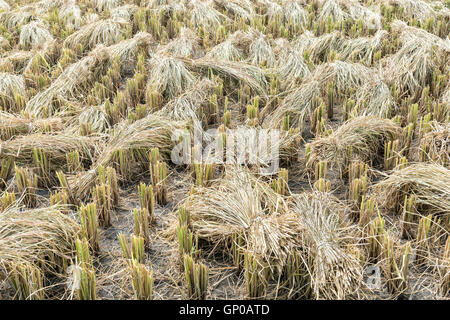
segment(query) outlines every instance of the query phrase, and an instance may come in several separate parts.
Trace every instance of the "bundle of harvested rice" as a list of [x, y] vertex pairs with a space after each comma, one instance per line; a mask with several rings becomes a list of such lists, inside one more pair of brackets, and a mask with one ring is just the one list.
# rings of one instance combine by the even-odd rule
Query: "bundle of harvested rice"
[[420, 140], [419, 158], [422, 153], [424, 155], [423, 159], [428, 160], [448, 166], [450, 165], [450, 124], [441, 124], [436, 121], [432, 121], [429, 125], [429, 131], [423, 135], [423, 136]]
[[196, 84], [174, 99], [168, 102], [159, 113], [164, 116], [169, 116], [170, 119], [191, 122], [199, 129], [202, 130], [201, 126], [203, 117], [204, 109], [216, 87], [216, 84], [212, 81], [206, 78], [204, 78]]
[[36, 50], [32, 58], [28, 62], [26, 66], [23, 71], [23, 75], [27, 78], [33, 78], [33, 76], [36, 76], [36, 65], [44, 65], [43, 70], [39, 70], [40, 72], [44, 71], [50, 71], [51, 66], [55, 65], [60, 54], [60, 45], [57, 40], [49, 40], [44, 43], [39, 50]]
[[98, 179], [97, 168], [101, 166], [105, 167], [112, 166], [116, 167], [119, 177], [123, 181], [128, 181], [134, 177], [136, 172], [142, 172], [142, 168], [148, 168], [149, 162], [148, 156], [149, 152], [152, 148], [158, 148], [162, 159], [167, 159], [176, 143], [172, 139], [172, 135], [176, 129], [184, 129], [185, 123], [167, 120], [160, 116], [152, 114], [142, 119], [136, 121], [131, 124], [128, 120], [125, 120], [114, 128], [111, 138], [93, 164], [90, 171], [83, 172], [76, 176], [70, 177], [71, 185], [73, 190], [75, 199], [85, 199]]
[[242, 249], [248, 250], [273, 267], [283, 265], [286, 261], [295, 242], [296, 235], [294, 221], [291, 215], [284, 215], [285, 205], [284, 200], [277, 194], [264, 182], [258, 179], [245, 169], [228, 167], [224, 178], [216, 185], [210, 188], [198, 188], [185, 200], [184, 207], [190, 214], [190, 226], [200, 238], [214, 243], [216, 249], [220, 245], [225, 246], [233, 241], [233, 237], [240, 236], [244, 241]]
[[11, 157], [20, 163], [29, 164], [33, 164], [33, 154], [35, 149], [41, 149], [46, 156], [51, 165], [57, 168], [65, 167], [66, 161], [66, 154], [74, 151], [78, 151], [82, 160], [87, 161], [92, 161], [94, 154], [94, 148], [93, 141], [87, 137], [65, 134], [55, 134], [36, 133], [31, 135], [21, 136], [11, 140], [2, 142], [0, 146], [0, 158], [4, 158]]
[[216, 32], [217, 28], [225, 22], [230, 21], [230, 18], [216, 10], [210, 1], [197, 0], [193, 0], [188, 2], [187, 6], [190, 12], [190, 23], [195, 29], [204, 28], [209, 32], [214, 33]]
[[53, 37], [49, 31], [45, 28], [41, 22], [37, 21], [33, 21], [23, 26], [22, 26], [20, 34], [19, 43], [21, 47], [25, 49], [34, 48], [43, 45], [45, 42], [53, 40]]
[[0, 105], [3, 110], [10, 110], [14, 112], [20, 112], [27, 100], [27, 95], [26, 91], [25, 82], [23, 76], [6, 73], [0, 73]]
[[394, 85], [399, 92], [400, 96], [410, 94], [415, 99], [420, 95], [424, 87], [428, 85], [434, 71], [438, 69], [443, 65], [448, 65], [450, 46], [450, 40], [444, 40], [421, 29], [408, 26], [404, 23], [397, 20], [391, 23], [392, 30], [398, 30], [402, 43], [402, 47], [393, 55], [386, 58], [383, 71], [387, 80], [389, 85]]
[[383, 41], [388, 35], [388, 32], [385, 30], [378, 30], [373, 37], [361, 37], [344, 41], [341, 45], [340, 48], [336, 48], [339, 53], [339, 58], [343, 60], [348, 60], [358, 61], [367, 65], [371, 65], [374, 58], [374, 54], [378, 51], [382, 49]]
[[222, 76], [233, 79], [247, 85], [258, 95], [262, 98], [266, 98], [267, 94], [266, 90], [267, 83], [264, 72], [261, 68], [243, 62], [225, 61], [215, 60], [207, 57], [194, 60], [184, 59], [184, 61], [194, 68], [202, 70], [205, 72], [212, 70]]
[[295, 28], [296, 27], [303, 27], [306, 25], [308, 16], [308, 12], [296, 1], [283, 1], [283, 17], [286, 24], [291, 26]]
[[84, 16], [83, 23], [87, 25], [91, 24], [100, 20], [100, 18], [98, 14], [94, 13], [88, 13]]
[[79, 29], [82, 23], [82, 19], [81, 10], [79, 6], [74, 3], [69, 2], [62, 6], [62, 7], [59, 12], [59, 18], [64, 22], [67, 29], [70, 30], [74, 30]]
[[138, 32], [130, 39], [124, 40], [118, 43], [107, 48], [110, 53], [110, 59], [111, 61], [117, 58], [120, 65], [122, 74], [127, 74], [132, 72], [137, 62], [137, 57], [140, 52], [148, 52], [150, 46], [153, 40], [152, 36], [148, 33], [144, 32]]
[[35, 17], [35, 8], [32, 4], [27, 6], [25, 6], [4, 12], [0, 12], [0, 18], [2, 18], [3, 23], [8, 29], [12, 30], [29, 22]]
[[424, 21], [430, 18], [436, 18], [436, 13], [433, 8], [428, 2], [420, 0], [389, 0], [389, 3], [397, 6], [403, 9], [402, 13], [404, 14], [404, 17], [414, 18], [420, 21]]
[[136, 121], [130, 125], [128, 121], [125, 121], [115, 128], [113, 134], [106, 147], [98, 158], [97, 163], [107, 167], [112, 159], [113, 153], [120, 151], [129, 151], [134, 154], [130, 160], [139, 161], [146, 164], [148, 157], [148, 152], [153, 148], [158, 148], [161, 156], [165, 157], [170, 154], [174, 143], [171, 139], [172, 133], [177, 129], [183, 127], [184, 123], [180, 122], [166, 120], [162, 117], [155, 115], [149, 115], [144, 118]]
[[282, 50], [278, 57], [277, 62], [276, 72], [281, 80], [285, 84], [285, 88], [286, 87], [305, 77], [310, 74], [309, 66], [305, 63], [304, 58], [295, 50], [289, 47]]
[[306, 156], [307, 160], [306, 166], [310, 169], [314, 169], [316, 164], [321, 161], [325, 161], [332, 166], [337, 166], [343, 173], [344, 166], [348, 157], [350, 152], [353, 159], [357, 159], [365, 162], [377, 164], [383, 159], [383, 153], [385, 142], [397, 139], [402, 131], [400, 126], [388, 119], [382, 119], [375, 116], [363, 116], [351, 119], [339, 127], [328, 136], [315, 139], [309, 145], [309, 152]]
[[315, 62], [325, 61], [329, 54], [332, 50], [336, 50], [341, 47], [344, 41], [340, 33], [336, 31], [329, 33], [316, 37], [311, 32], [307, 30], [301, 35], [293, 41], [293, 46], [299, 53], [303, 55], [308, 54], [311, 60]]
[[[36, 1], [37, 10], [39, 14], [47, 13], [49, 9], [50, 10], [55, 8], [59, 8], [64, 5], [67, 1], [68, 0], [41, 0], [37, 2]], [[72, 2], [74, 0], [69, 0], [69, 2]]]
[[104, 20], [99, 20], [88, 24], [84, 26], [79, 30], [75, 32], [65, 39], [64, 46], [76, 51], [80, 46], [82, 50], [88, 50], [94, 48], [96, 45], [101, 44], [108, 46], [118, 43], [121, 39], [124, 28], [127, 24], [125, 21], [119, 20], [106, 19]]
[[10, 10], [10, 6], [6, 1], [2, 0], [0, 0], [0, 11], [6, 12]]
[[298, 232], [301, 261], [306, 265], [306, 269], [309, 275], [313, 298], [318, 299], [343, 299], [358, 298], [364, 288], [363, 279], [363, 266], [358, 257], [351, 252], [350, 248], [356, 248], [359, 239], [355, 235], [357, 231], [356, 227], [350, 224], [347, 218], [349, 208], [331, 194], [316, 191], [312, 193], [304, 193], [293, 196], [292, 210], [298, 216]]
[[348, 14], [342, 10], [338, 3], [334, 0], [327, 0], [323, 5], [320, 10], [320, 12], [317, 18], [320, 21], [327, 22], [330, 18], [333, 23], [339, 23], [348, 17]]
[[47, 14], [48, 14], [49, 11], [53, 10], [57, 10], [67, 3], [73, 3], [76, 1], [72, 0], [41, 0], [39, 1], [38, 1], [33, 4], [36, 8], [36, 13], [41, 16]]
[[185, 14], [187, 10], [186, 6], [184, 2], [180, 2], [176, 0], [149, 0], [147, 4], [147, 8], [150, 9], [152, 13], [156, 13], [158, 15], [163, 13], [168, 15], [172, 17], [176, 15], [182, 16]]
[[158, 49], [158, 52], [167, 53], [173, 57], [184, 58], [190, 58], [195, 59], [203, 56], [203, 51], [200, 45], [200, 40], [198, 36], [190, 29], [183, 27], [180, 31], [180, 35], [175, 39], [171, 41], [167, 44]]
[[4, 37], [2, 36], [0, 36], [0, 53], [4, 53], [3, 52], [8, 50], [10, 47], [9, 41]]
[[249, 50], [249, 54], [248, 59], [250, 63], [259, 66], [265, 66], [272, 67], [275, 62], [275, 55], [269, 43], [266, 42], [262, 33], [259, 33], [258, 37], [250, 44]]
[[378, 73], [376, 69], [367, 67], [361, 64], [340, 61], [336, 61], [331, 63], [325, 63], [318, 66], [311, 75], [312, 78], [320, 83], [323, 91], [327, 89], [330, 82], [333, 82], [336, 92], [338, 97], [343, 94], [350, 91], [352, 89], [357, 89], [365, 83], [372, 79], [376, 79], [378, 77]]
[[416, 199], [417, 209], [422, 215], [435, 214], [443, 215], [448, 218], [450, 211], [450, 169], [444, 167], [437, 164], [427, 163], [417, 163], [401, 169], [396, 169], [386, 175], [385, 179], [377, 183], [373, 187], [374, 195], [379, 203], [383, 205], [388, 210], [398, 209], [399, 203], [403, 203], [406, 195], [415, 195]]
[[409, 25], [403, 21], [399, 20], [394, 20], [391, 24], [391, 29], [394, 34], [399, 36], [402, 44], [406, 44], [411, 41], [416, 41], [420, 40], [424, 44], [429, 46], [433, 44], [444, 49], [448, 50], [449, 44], [447, 39], [443, 39], [436, 35], [429, 32], [424, 29]]
[[438, 17], [442, 17], [446, 18], [450, 17], [450, 9], [447, 7], [442, 5], [442, 3], [436, 1], [432, 3], [434, 4], [434, 9], [435, 10]]
[[56, 80], [52, 82], [48, 88], [40, 92], [27, 102], [25, 111], [31, 115], [38, 118], [47, 117], [53, 115], [55, 107], [54, 106], [55, 102], [64, 101], [77, 96], [78, 92], [85, 93], [82, 89], [88, 86], [101, 75], [104, 68], [109, 59], [109, 52], [107, 48], [99, 46], [86, 57], [75, 63], [68, 66]]
[[[273, 165], [285, 162], [290, 163], [295, 158], [302, 140], [301, 133], [297, 130], [283, 131], [266, 127], [243, 125], [245, 126], [237, 126], [231, 130], [225, 129], [224, 136], [220, 136], [223, 131], [219, 129], [217, 139], [222, 139], [225, 144], [223, 151], [225, 151], [224, 155], [228, 160], [240, 162], [242, 160], [249, 168], [257, 170], [259, 174], [271, 175], [275, 174]], [[235, 155], [237, 159], [232, 159]], [[224, 159], [218, 159], [219, 162]]]
[[224, 10], [232, 15], [231, 19], [244, 19], [248, 21], [251, 21], [255, 14], [253, 4], [248, 0], [214, 0], [214, 2], [220, 9]]
[[[363, 21], [364, 25], [370, 30], [378, 30], [382, 28], [382, 21], [381, 23], [382, 18], [377, 7], [373, 7], [369, 8], [363, 6], [358, 3], [352, 1], [348, 3], [347, 8], [348, 6], [349, 16], [356, 21]], [[375, 9], [376, 11], [371, 10]]]
[[34, 51], [14, 51], [9, 54], [3, 58], [0, 59], [0, 72], [15, 72], [19, 73], [23, 71], [23, 69], [34, 55]]
[[226, 61], [239, 61], [243, 59], [243, 55], [242, 51], [235, 46], [232, 42], [231, 39], [228, 39], [223, 42], [218, 44], [211, 49], [205, 56], [213, 60]]
[[304, 125], [306, 121], [310, 116], [313, 111], [314, 101], [315, 97], [320, 97], [320, 85], [318, 81], [305, 81], [298, 87], [290, 90], [279, 106], [271, 113], [266, 116], [263, 121], [263, 126], [273, 128], [282, 128], [283, 120], [289, 114], [291, 127], [299, 128], [301, 132], [304, 128]]
[[129, 5], [125, 5], [118, 7], [114, 8], [111, 12], [111, 18], [114, 20], [122, 20], [126, 21], [131, 22], [133, 18], [135, 13], [139, 10], [139, 6], [132, 4], [127, 4]]
[[78, 118], [78, 124], [81, 126], [88, 126], [90, 130], [99, 133], [104, 133], [110, 126], [109, 121], [108, 123], [107, 115], [104, 110], [104, 105], [100, 106], [92, 106], [85, 109], [81, 112]]
[[258, 34], [254, 29], [250, 29], [248, 32], [244, 32], [240, 30], [236, 31], [229, 36], [228, 38], [234, 46], [240, 50], [246, 56], [248, 56], [250, 43], [251, 44], [255, 39], [255, 38]]
[[54, 275], [64, 277], [68, 266], [75, 250], [75, 239], [79, 236], [81, 232], [79, 224], [67, 215], [60, 212], [55, 206], [52, 207], [42, 208], [30, 210], [22, 210], [16, 207], [10, 207], [0, 214], [0, 278], [8, 278], [15, 275], [10, 273], [16, 264], [24, 263], [32, 265], [39, 269], [44, 277]]
[[375, 79], [367, 82], [355, 91], [354, 97], [357, 107], [357, 115], [363, 116], [364, 115], [374, 115], [382, 118], [386, 118], [395, 114], [397, 110], [397, 106], [389, 88], [384, 82], [379, 79]]
[[123, 0], [94, 0], [93, 3], [97, 10], [100, 12], [113, 9], [121, 5], [122, 1]]
[[289, 41], [287, 39], [283, 38], [278, 38], [273, 41], [273, 50], [277, 58], [278, 58], [280, 54], [289, 49], [293, 49], [292, 48]]
[[190, 87], [195, 83], [195, 77], [186, 67], [182, 60], [169, 56], [157, 53], [154, 53], [148, 63], [150, 72], [147, 84], [147, 90], [158, 92], [169, 99], [172, 99], [177, 96]]
[[282, 20], [283, 13], [282, 6], [276, 2], [268, 1], [264, 1], [262, 4], [265, 10], [266, 15], [270, 21]]
[[23, 135], [28, 134], [34, 132], [42, 132], [49, 131], [53, 132], [62, 130], [64, 128], [62, 118], [48, 118], [44, 120], [34, 119], [30, 119], [19, 116], [14, 115], [6, 112], [0, 111], [0, 140], [8, 140], [18, 135]]

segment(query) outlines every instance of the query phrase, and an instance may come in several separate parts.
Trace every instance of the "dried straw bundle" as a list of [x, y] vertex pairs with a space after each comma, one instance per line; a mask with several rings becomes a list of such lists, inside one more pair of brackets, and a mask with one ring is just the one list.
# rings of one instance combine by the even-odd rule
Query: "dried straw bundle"
[[94, 153], [93, 141], [86, 137], [67, 134], [56, 134], [36, 133], [31, 135], [21, 136], [16, 138], [2, 143], [0, 147], [0, 158], [12, 157], [19, 162], [27, 164], [33, 164], [33, 155], [34, 149], [41, 149], [47, 157], [51, 164], [57, 168], [63, 167], [66, 163], [66, 154], [74, 151], [78, 151], [80, 155], [80, 158], [86, 161], [92, 161]]
[[137, 62], [137, 59], [139, 52], [143, 52], [147, 53], [153, 41], [152, 37], [149, 33], [145, 32], [138, 32], [130, 39], [124, 40], [118, 43], [107, 48], [110, 54], [110, 59], [111, 61], [117, 58], [120, 65], [122, 74], [127, 74], [132, 72]]
[[79, 92], [84, 93], [84, 89], [96, 80], [101, 74], [109, 59], [109, 53], [107, 48], [100, 46], [91, 52], [89, 55], [77, 62], [68, 66], [56, 80], [52, 82], [48, 88], [40, 92], [27, 102], [25, 111], [32, 116], [39, 118], [47, 117], [53, 115], [55, 111], [54, 109], [67, 102], [71, 98], [75, 98]]
[[0, 104], [3, 108], [7, 110], [11, 110], [16, 112], [20, 112], [23, 105], [26, 102], [27, 98], [25, 83], [23, 76], [6, 73], [0, 73]]
[[293, 196], [292, 209], [298, 216], [298, 227], [300, 247], [299, 251], [302, 257], [302, 261], [308, 270], [313, 297], [317, 299], [342, 299], [357, 298], [364, 286], [363, 281], [363, 266], [357, 256], [348, 249], [357, 247], [358, 239], [355, 235], [357, 231], [356, 227], [347, 221], [348, 208], [331, 194], [319, 192], [305, 193]]
[[56, 131], [60, 131], [64, 128], [62, 118], [48, 118], [44, 120], [34, 119], [30, 119], [14, 115], [6, 112], [0, 111], [0, 140], [8, 140], [16, 136], [21, 135], [25, 135], [30, 133], [51, 131], [52, 132]]
[[363, 116], [349, 120], [327, 136], [318, 138], [309, 143], [310, 151], [307, 155], [307, 161], [306, 166], [313, 171], [317, 162], [326, 161], [332, 166], [336, 166], [342, 171], [343, 170], [350, 151], [352, 156], [356, 159], [366, 162], [380, 163], [383, 158], [382, 150], [384, 150], [385, 142], [397, 139], [402, 131], [400, 127], [390, 119], [383, 119], [373, 116]]
[[80, 235], [81, 231], [80, 227], [76, 221], [66, 215], [61, 213], [56, 207], [49, 207], [23, 211], [16, 207], [10, 207], [0, 215], [0, 271], [1, 269], [0, 278], [8, 277], [11, 269], [16, 264], [30, 264], [40, 269], [41, 273], [46, 276], [53, 275], [64, 276], [75, 249], [75, 239]]
[[201, 239], [205, 239], [214, 243], [216, 250], [221, 243], [222, 248], [233, 241], [233, 237], [238, 235], [244, 239], [241, 249], [248, 250], [265, 262], [269, 263], [271, 268], [283, 266], [295, 242], [296, 235], [295, 230], [295, 220], [292, 215], [284, 214], [286, 207], [284, 200], [265, 183], [255, 177], [248, 171], [238, 168], [228, 167], [224, 178], [216, 185], [210, 188], [204, 188], [196, 189], [186, 200], [184, 204], [185, 209], [190, 213], [190, 224], [192, 228]]
[[261, 68], [243, 62], [225, 61], [216, 60], [205, 56], [205, 57], [196, 60], [182, 59], [190, 66], [195, 69], [201, 70], [205, 72], [212, 70], [221, 76], [233, 79], [247, 85], [258, 95], [264, 99], [267, 95], [266, 89], [267, 83], [264, 72]]
[[22, 27], [20, 35], [19, 42], [20, 46], [25, 49], [34, 48], [43, 45], [45, 42], [54, 40], [51, 34], [42, 24], [37, 21], [32, 21]]
[[75, 176], [69, 177], [70, 184], [74, 193], [74, 199], [85, 199], [98, 179], [97, 168], [101, 166], [105, 167], [112, 166], [116, 167], [119, 177], [123, 181], [128, 181], [134, 177], [136, 172], [142, 172], [142, 168], [148, 168], [149, 162], [148, 154], [152, 148], [158, 148], [163, 159], [168, 157], [175, 143], [172, 139], [172, 135], [175, 130], [184, 128], [185, 123], [167, 120], [157, 115], [149, 115], [131, 124], [127, 119], [116, 126], [111, 138], [106, 145], [93, 164], [90, 171], [83, 172]]
[[154, 53], [148, 63], [150, 71], [149, 77], [147, 85], [148, 90], [152, 90], [160, 93], [169, 99], [172, 99], [180, 94], [185, 90], [193, 85], [195, 81], [195, 77], [186, 67], [182, 60], [169, 56], [157, 53]]
[[100, 20], [92, 22], [86, 25], [66, 38], [64, 42], [64, 46], [76, 51], [80, 46], [82, 50], [88, 50], [92, 49], [99, 44], [102, 44], [108, 46], [118, 43], [121, 39], [121, 35], [124, 33], [123, 29], [128, 24], [124, 21], [120, 20], [105, 19], [107, 20]]
[[416, 197], [416, 202], [418, 206], [418, 210], [423, 214], [439, 214], [447, 217], [450, 213], [450, 170], [437, 164], [427, 163], [417, 163], [401, 169], [395, 169], [383, 180], [374, 185], [373, 191], [377, 201], [389, 210], [398, 208], [398, 203], [403, 203], [406, 195], [414, 194]]

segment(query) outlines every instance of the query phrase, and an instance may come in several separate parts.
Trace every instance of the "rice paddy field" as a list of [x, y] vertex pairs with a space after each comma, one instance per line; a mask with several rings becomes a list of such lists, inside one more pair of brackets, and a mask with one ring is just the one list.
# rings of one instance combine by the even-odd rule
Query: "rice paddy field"
[[[362, 299], [450, 299], [450, 1], [415, 0], [57, 0], [0, 0], [0, 300], [54, 300], [305, 299], [309, 300]], [[257, 137], [268, 132], [277, 134], [267, 147], [275, 152], [264, 158]], [[205, 149], [209, 145], [223, 152], [212, 161]], [[235, 149], [250, 161], [231, 161]]]

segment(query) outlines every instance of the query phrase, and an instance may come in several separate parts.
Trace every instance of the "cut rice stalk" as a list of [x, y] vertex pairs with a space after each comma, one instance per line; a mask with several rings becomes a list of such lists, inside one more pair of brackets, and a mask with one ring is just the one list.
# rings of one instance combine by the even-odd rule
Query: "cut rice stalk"
[[246, 292], [249, 298], [256, 299], [260, 299], [265, 297], [267, 288], [267, 283], [269, 279], [270, 275], [270, 270], [266, 264], [262, 263], [254, 256], [250, 252], [246, 252], [244, 255], [244, 266], [245, 284]]
[[111, 215], [112, 207], [111, 190], [111, 186], [107, 184], [96, 185], [92, 190], [92, 195], [97, 212], [98, 221], [100, 226], [106, 228], [111, 226]]
[[149, 186], [145, 185], [142, 181], [138, 187], [139, 201], [141, 209], [142, 210], [147, 210], [148, 219], [148, 223], [152, 224], [155, 220], [154, 205], [155, 207], [155, 199], [153, 191], [153, 188], [150, 184]]
[[123, 233], [118, 233], [118, 240], [121, 248], [124, 255], [125, 259], [135, 261], [135, 262], [144, 264], [146, 258], [145, 253], [144, 240], [142, 237], [138, 237], [134, 235], [131, 235], [130, 242], [127, 238]]
[[193, 258], [188, 255], [184, 255], [184, 263], [186, 282], [188, 291], [187, 294], [189, 299], [198, 300], [202, 300], [206, 299], [206, 296], [208, 287], [209, 269], [205, 264], [199, 263], [194, 262]]
[[73, 269], [73, 282], [77, 284], [77, 286], [73, 288], [77, 290], [76, 298], [79, 300], [97, 300], [97, 295], [95, 271], [92, 264], [92, 259], [89, 252], [89, 245], [86, 239], [81, 240], [77, 239], [76, 241], [77, 259], [77, 265]]
[[37, 204], [37, 196], [38, 178], [32, 171], [25, 168], [15, 166], [15, 173], [16, 183], [18, 191], [21, 196], [22, 202], [26, 207], [31, 208], [35, 207]]
[[399, 295], [406, 291], [408, 287], [408, 265], [411, 247], [409, 242], [404, 245], [400, 247], [394, 246], [394, 242], [390, 235], [386, 234], [384, 238], [384, 245], [383, 253], [384, 261], [384, 273], [386, 277], [388, 290], [391, 294]]
[[129, 267], [129, 270], [131, 274], [133, 290], [134, 290], [134, 295], [136, 300], [153, 300], [153, 284], [154, 280], [153, 275], [153, 270], [149, 269], [143, 264], [138, 263], [134, 260], [132, 260]]
[[144, 239], [144, 246], [147, 251], [150, 247], [150, 239], [149, 220], [150, 220], [148, 211], [145, 207], [144, 209], [135, 209], [133, 210], [134, 220], [134, 232], [135, 236], [139, 237]]
[[43, 277], [39, 268], [30, 264], [22, 263], [19, 262], [12, 265], [9, 277], [15, 291], [15, 299], [22, 300], [43, 300], [45, 296], [44, 291]]
[[91, 249], [93, 253], [98, 253], [100, 249], [99, 243], [98, 230], [98, 223], [97, 212], [96, 208], [95, 203], [89, 203], [89, 204], [81, 206], [78, 211], [79, 212], [79, 216], [82, 233], [83, 238], [87, 239], [89, 243]]

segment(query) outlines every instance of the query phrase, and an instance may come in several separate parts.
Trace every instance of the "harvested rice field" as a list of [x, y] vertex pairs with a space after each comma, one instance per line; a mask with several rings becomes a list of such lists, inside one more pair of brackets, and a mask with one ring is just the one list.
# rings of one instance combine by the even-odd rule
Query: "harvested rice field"
[[450, 299], [450, 1], [404, 0], [34, 0], [0, 0], [0, 300], [233, 300], [256, 299], [299, 300]]

